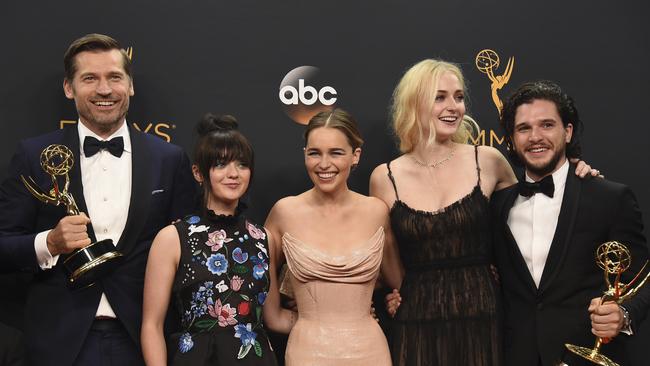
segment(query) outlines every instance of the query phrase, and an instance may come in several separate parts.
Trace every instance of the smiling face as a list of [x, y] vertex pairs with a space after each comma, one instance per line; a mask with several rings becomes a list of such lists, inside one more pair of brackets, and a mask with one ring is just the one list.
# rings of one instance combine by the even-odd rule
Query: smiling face
[[573, 131], [573, 125], [569, 122], [565, 127], [554, 103], [548, 100], [536, 99], [530, 103], [526, 103], [517, 107], [514, 122], [514, 130], [512, 138], [513, 146], [518, 157], [525, 165], [527, 174], [536, 181], [552, 173], [563, 165], [566, 159], [566, 145], [571, 139]]
[[81, 122], [92, 131], [101, 137], [107, 137], [121, 127], [129, 107], [129, 98], [134, 95], [133, 83], [123, 67], [123, 56], [119, 50], [114, 49], [107, 51], [87, 51], [81, 52], [75, 56], [76, 72], [71, 80], [64, 79], [64, 91], [67, 98], [74, 100]]
[[424, 122], [422, 126], [425, 136], [429, 134], [430, 123], [435, 129], [435, 135], [437, 140], [447, 140], [456, 133], [461, 123], [465, 113], [464, 92], [461, 82], [455, 74], [448, 71], [440, 75], [433, 98], [433, 102], [425, 103], [421, 104], [425, 106], [430, 106], [430, 110], [422, 112], [423, 118], [419, 119]]
[[[207, 207], [217, 212], [221, 212], [228, 208], [236, 206], [240, 198], [244, 195], [248, 188], [250, 182], [251, 172], [249, 166], [237, 160], [226, 163], [218, 162], [209, 170], [210, 180], [210, 189], [207, 201]], [[196, 165], [193, 165], [193, 173], [196, 180], [200, 183], [206, 184]]]
[[344, 133], [335, 128], [320, 127], [310, 131], [305, 149], [305, 165], [310, 178], [314, 184], [316, 188], [324, 192], [332, 192], [347, 186], [347, 182], [352, 166], [358, 164], [361, 152], [360, 148], [353, 149]]

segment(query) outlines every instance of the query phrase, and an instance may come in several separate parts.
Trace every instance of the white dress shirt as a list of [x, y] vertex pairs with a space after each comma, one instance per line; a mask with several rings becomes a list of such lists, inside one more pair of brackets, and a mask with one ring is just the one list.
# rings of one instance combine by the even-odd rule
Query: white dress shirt
[[[91, 222], [97, 241], [112, 239], [114, 244], [118, 243], [126, 224], [131, 194], [132, 156], [130, 137], [126, 121], [121, 128], [105, 140], [120, 136], [124, 138], [124, 151], [121, 157], [116, 157], [106, 150], [102, 150], [90, 157], [86, 157], [83, 151], [83, 143], [86, 136], [91, 136], [104, 141], [80, 122], [77, 123], [80, 142], [79, 158], [84, 197]], [[52, 256], [47, 248], [46, 237], [50, 230], [37, 234], [35, 241], [35, 248], [39, 266], [44, 270], [51, 268], [57, 263], [59, 256]], [[95, 316], [117, 317], [103, 293]]]
[[[535, 283], [538, 288], [556, 228], [564, 194], [569, 165], [568, 160], [552, 174], [554, 185], [554, 194], [552, 198], [542, 193], [537, 193], [530, 197], [526, 197], [519, 195], [509, 213], [508, 220], [508, 225], [524, 259]], [[532, 182], [534, 181], [526, 174], [525, 181]]]

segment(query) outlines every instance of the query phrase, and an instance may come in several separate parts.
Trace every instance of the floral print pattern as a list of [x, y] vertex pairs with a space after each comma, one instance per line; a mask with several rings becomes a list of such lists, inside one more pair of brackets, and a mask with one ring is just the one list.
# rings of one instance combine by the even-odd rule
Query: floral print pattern
[[246, 227], [248, 231], [251, 236], [252, 237], [257, 240], [265, 240], [266, 238], [266, 234], [265, 232], [254, 225], [247, 221], [246, 223]]
[[228, 262], [223, 254], [219, 253], [210, 256], [207, 261], [207, 267], [210, 272], [217, 275], [222, 275], [227, 271], [228, 267]]
[[[179, 266], [179, 272], [192, 270], [192, 281], [187, 281], [188, 276], [184, 273], [178, 273], [176, 278], [183, 278], [181, 294], [185, 291], [190, 296], [181, 296], [182, 308], [182, 322], [184, 330], [179, 340], [178, 348], [181, 353], [191, 352], [195, 344], [197, 334], [210, 331], [215, 327], [232, 329], [232, 337], [239, 339], [240, 348], [233, 351], [239, 360], [251, 355], [262, 357], [264, 350], [258, 336], [263, 329], [261, 316], [262, 310], [269, 288], [267, 238], [264, 229], [246, 220], [233, 221], [230, 225], [215, 225], [215, 222], [196, 216], [191, 216], [176, 224], [181, 240], [189, 243], [182, 249], [188, 253], [180, 258], [190, 262], [189, 266]], [[197, 239], [206, 246], [195, 245]], [[200, 226], [202, 231], [196, 231]]]
[[216, 230], [208, 234], [208, 240], [204, 243], [209, 246], [213, 252], [219, 251], [222, 247], [224, 243], [227, 243], [233, 240], [232, 238], [228, 238], [226, 232], [223, 230]]

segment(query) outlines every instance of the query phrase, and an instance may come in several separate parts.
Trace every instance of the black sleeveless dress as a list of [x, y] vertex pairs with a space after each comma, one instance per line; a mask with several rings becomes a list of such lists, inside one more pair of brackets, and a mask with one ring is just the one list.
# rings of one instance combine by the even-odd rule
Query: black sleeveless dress
[[175, 337], [173, 346], [176, 351], [172, 359], [172, 365], [209, 365], [214, 366], [235, 365], [276, 366], [276, 360], [262, 322], [262, 306], [266, 298], [270, 282], [268, 273], [269, 257], [266, 233], [261, 226], [252, 223], [240, 214], [233, 216], [215, 215], [211, 210], [204, 216], [189, 216], [175, 224], [181, 243], [181, 255], [172, 291], [182, 320], [183, 331]]
[[477, 184], [469, 194], [448, 206], [435, 212], [415, 210], [399, 199], [396, 183], [388, 164], [389, 177], [395, 189], [397, 199], [390, 211], [391, 224], [406, 272], [400, 291], [403, 300], [394, 319], [390, 336], [391, 353], [394, 366], [454, 365], [471, 366], [501, 365], [500, 334], [498, 323], [499, 293], [490, 269], [492, 237], [490, 224], [488, 199], [484, 196], [480, 188], [480, 170], [478, 164], [478, 150], [475, 150], [477, 170]]

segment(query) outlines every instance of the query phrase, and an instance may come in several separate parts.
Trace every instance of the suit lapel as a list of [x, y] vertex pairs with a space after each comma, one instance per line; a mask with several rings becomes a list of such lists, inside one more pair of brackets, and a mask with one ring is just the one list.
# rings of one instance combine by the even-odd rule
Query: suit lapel
[[[83, 212], [88, 216], [88, 212], [83, 191], [83, 186], [80, 165], [80, 157], [81, 153], [79, 140], [78, 130], [76, 126], [65, 127], [62, 143], [70, 149], [74, 156], [74, 164], [69, 174], [70, 181], [69, 190], [73, 197], [78, 207], [79, 211]], [[96, 237], [93, 229], [92, 223], [88, 225], [88, 234], [92, 242], [96, 242]]]
[[509, 213], [514, 204], [515, 201], [519, 195], [516, 186], [507, 193], [509, 194], [505, 197], [503, 205], [500, 211], [501, 213], [501, 222], [503, 226], [496, 230], [501, 230], [504, 234], [505, 240], [510, 250], [510, 259], [512, 260], [513, 264], [528, 287], [535, 293], [537, 289], [536, 285], [528, 268], [518, 245], [508, 225], [508, 219]]
[[135, 130], [129, 126], [129, 133], [131, 141], [132, 157], [131, 194], [128, 215], [124, 230], [117, 245], [117, 249], [125, 255], [129, 253], [137, 241], [137, 237], [146, 221], [146, 219], [151, 197], [150, 166], [147, 162], [147, 158], [150, 154], [143, 133]]
[[539, 291], [540, 294], [545, 291], [556, 276], [562, 264], [569, 246], [574, 224], [576, 218], [581, 189], [581, 183], [580, 178], [571, 173], [575, 170], [575, 165], [571, 164], [567, 178], [561, 207], [555, 232], [547, 258], [540, 282]]

